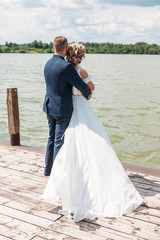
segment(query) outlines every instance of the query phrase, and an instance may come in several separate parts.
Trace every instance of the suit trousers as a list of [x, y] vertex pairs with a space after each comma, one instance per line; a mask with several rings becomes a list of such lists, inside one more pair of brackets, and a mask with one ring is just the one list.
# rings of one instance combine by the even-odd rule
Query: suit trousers
[[64, 142], [64, 133], [69, 124], [71, 117], [71, 115], [63, 117], [52, 116], [47, 114], [48, 123], [49, 129], [49, 134], [47, 146], [46, 150], [45, 161], [45, 172], [49, 173], [50, 174], [54, 160], [57, 154]]

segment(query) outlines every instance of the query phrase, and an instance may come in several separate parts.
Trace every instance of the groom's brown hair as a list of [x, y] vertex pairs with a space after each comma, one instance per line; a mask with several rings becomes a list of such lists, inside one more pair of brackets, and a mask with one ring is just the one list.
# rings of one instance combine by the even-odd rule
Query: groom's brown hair
[[57, 36], [54, 40], [54, 47], [57, 52], [62, 52], [68, 44], [68, 41], [66, 37], [62, 36]]

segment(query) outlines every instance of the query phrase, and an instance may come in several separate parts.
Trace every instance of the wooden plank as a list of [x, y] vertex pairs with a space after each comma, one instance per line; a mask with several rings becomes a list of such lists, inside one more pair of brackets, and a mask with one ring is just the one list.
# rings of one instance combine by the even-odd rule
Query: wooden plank
[[[5, 146], [0, 145], [0, 154], [4, 157], [9, 160], [9, 156], [13, 159], [15, 155], [18, 159], [20, 159], [24, 157], [25, 161], [28, 163], [33, 163], [33, 159], [34, 160], [38, 158], [41, 160], [40, 163], [43, 163], [44, 157], [44, 152], [43, 154], [41, 153], [29, 151], [23, 149], [23, 145], [22, 147], [17, 147], [9, 146], [11, 147]], [[25, 159], [25, 158], [26, 155], [30, 157]]]
[[32, 152], [28, 152], [24, 150], [13, 148], [15, 147], [5, 148], [7, 149], [2, 149], [0, 145], [0, 151], [1, 161], [4, 162], [3, 159], [5, 159], [5, 162], [9, 163], [10, 157], [13, 161], [16, 156], [17, 160], [17, 161], [22, 162], [23, 159], [26, 163], [30, 164], [37, 163], [37, 165], [41, 166], [41, 167], [43, 166], [42, 163], [44, 164], [44, 155], [39, 153]]
[[41, 231], [41, 229], [31, 225], [32, 224], [27, 224], [21, 221], [19, 221], [15, 219], [10, 217], [6, 217], [5, 215], [1, 214], [0, 215], [0, 224], [1, 222], [0, 229], [0, 234], [8, 238], [18, 240], [27, 240], [33, 237], [37, 232]]
[[6, 178], [6, 176], [5, 172], [0, 169], [0, 181], [4, 183], [2, 184], [7, 184], [21, 188], [29, 190], [32, 192], [36, 192], [37, 193], [42, 194], [43, 189], [45, 189], [46, 184], [42, 182], [38, 182], [31, 179], [20, 176], [16, 176], [11, 174]]
[[[22, 176], [15, 176], [11, 174], [8, 179], [7, 177], [6, 179], [6, 173], [0, 167], [0, 176], [1, 182], [5, 182], [3, 183], [8, 184], [16, 183], [16, 186], [20, 188], [23, 187], [25, 189], [27, 189], [33, 192], [35, 192], [35, 188], [36, 190], [36, 192], [40, 194], [42, 193], [42, 189], [45, 189], [46, 184], [42, 182], [40, 183], [29, 178], [28, 176], [28, 179], [25, 175], [25, 177], [21, 177], [24, 175], [20, 174]], [[155, 195], [155, 193], [154, 191], [150, 190], [142, 189], [138, 187], [137, 188], [143, 196], [151, 196]], [[157, 194], [156, 192], [156, 196], [155, 199], [160, 200], [160, 194]], [[8, 176], [9, 174], [10, 170], [5, 170], [8, 171]], [[38, 190], [40, 191], [37, 191]]]
[[16, 164], [14, 164], [12, 163], [12, 159], [10, 159], [10, 163], [6, 163], [8, 162], [4, 160], [6, 159], [3, 159], [3, 162], [0, 163], [0, 165], [9, 169], [13, 169], [17, 171], [21, 171], [23, 173], [29, 173], [34, 175], [35, 174], [41, 176], [43, 176], [43, 172], [44, 168], [37, 166], [36, 163], [32, 164], [33, 165], [25, 163], [21, 161], [21, 162], [17, 160]]
[[[27, 196], [32, 198], [34, 199], [38, 199], [40, 194], [42, 194], [43, 190], [41, 189], [39, 189], [39, 192], [32, 191], [29, 189], [25, 187], [24, 188], [21, 184], [22, 187], [17, 186], [17, 182], [13, 182], [12, 184], [7, 184], [3, 183], [3, 185], [0, 181], [0, 186], [2, 190], [6, 190], [17, 193], [17, 191], [20, 195], [25, 196]], [[148, 196], [144, 198], [145, 202], [149, 208], [150, 207], [152, 208], [159, 209], [160, 207], [159, 200], [160, 199], [156, 197], [158, 196]], [[147, 194], [147, 192], [143, 193], [146, 194]]]
[[155, 197], [151, 196], [148, 196], [144, 198], [145, 202], [145, 203], [147, 206], [147, 207], [156, 209], [160, 210], [160, 202], [158, 197], [158, 199], [154, 196]]
[[33, 239], [33, 240], [37, 240], [41, 239], [38, 237], [42, 237], [40, 238], [47, 240], [45, 239], [50, 240], [77, 240], [80, 238], [75, 238], [70, 236], [64, 235], [66, 234], [59, 233], [55, 231], [47, 229], [47, 231], [45, 228], [44, 230], [37, 234]]
[[160, 177], [153, 176], [144, 174], [137, 173], [139, 174], [129, 171], [127, 171], [128, 174], [132, 179], [134, 176], [144, 178], [148, 180], [156, 183], [160, 183]]
[[36, 236], [40, 236], [44, 238], [45, 239], [68, 239], [75, 240], [78, 238], [73, 238], [69, 236], [63, 234], [52, 230], [47, 229], [49, 228], [44, 228], [34, 225], [33, 225], [30, 223], [25, 222], [25, 218], [23, 221], [10, 217], [0, 214], [0, 234], [5, 236], [10, 239], [18, 240], [22, 240], [37, 239]]
[[[32, 156], [36, 156], [36, 152], [33, 152], [26, 149], [23, 149], [23, 147], [21, 148], [10, 148], [7, 146], [1, 145], [0, 150], [0, 152], [2, 152], [4, 147], [5, 149], [4, 153], [6, 154], [6, 152], [10, 152], [11, 149], [14, 150], [16, 155], [17, 155], [16, 152], [20, 153], [20, 155], [27, 154], [29, 156], [30, 153], [30, 157], [25, 159], [26, 164], [28, 161], [28, 163], [30, 162], [31, 164], [30, 160], [30, 158], [32, 162]], [[42, 165], [40, 166], [43, 167], [44, 165], [44, 153], [37, 153], [38, 155], [41, 159], [42, 160], [38, 162]], [[160, 178], [159, 177], [159, 181], [158, 181], [156, 177], [155, 180], [154, 179], [154, 177], [152, 176], [146, 176], [145, 174], [138, 174], [138, 176], [145, 176], [145, 178], [148, 177], [146, 178], [150, 177], [149, 178], [153, 180], [151, 181], [156, 181], [157, 183], [157, 181], [160, 182]], [[125, 171], [130, 175], [134, 175], [132, 174], [134, 173], [130, 171]], [[137, 173], [137, 172], [133, 174], [135, 175], [137, 175]], [[28, 149], [30, 149], [29, 147]], [[19, 157], [19, 154], [18, 155]]]
[[[42, 237], [38, 235], [37, 235], [30, 240], [47, 240], [47, 238]], [[55, 239], [55, 238], [54, 237], [54, 239]]]
[[150, 183], [150, 185], [145, 183], [144, 181], [144, 183], [134, 182], [133, 183], [135, 187], [140, 189], [141, 187], [141, 189], [150, 190], [156, 193], [160, 193], [160, 186], [158, 183], [156, 187], [156, 184], [152, 185]]
[[[31, 214], [35, 216], [41, 217], [43, 220], [43, 218], [53, 221], [55, 221], [61, 217], [61, 216], [62, 215], [58, 214], [51, 212], [51, 208], [48, 207], [46, 210], [46, 208], [44, 209], [43, 207], [43, 209], [38, 206], [38, 207], [34, 205], [34, 207], [32, 204], [32, 207], [25, 204], [20, 203], [15, 201], [10, 201], [12, 202], [9, 202], [3, 205], [9, 207], [13, 209], [15, 209], [19, 211], [23, 211], [23, 212]], [[53, 210], [53, 205], [52, 208]]]
[[[0, 210], [4, 218], [9, 217], [12, 221], [13, 226], [17, 226], [18, 222], [21, 223], [17, 231], [22, 231], [22, 225], [25, 231], [29, 230], [32, 226], [38, 230], [36, 233], [33, 229], [32, 239], [49, 239], [48, 236], [52, 239], [60, 239], [60, 235], [64, 239], [79, 239], [92, 240], [97, 239], [101, 240], [103, 239], [126, 240], [130, 239], [134, 240], [143, 239], [149, 239], [156, 240], [160, 234], [159, 227], [160, 199], [159, 189], [160, 183], [158, 178], [142, 175], [135, 178], [131, 176], [133, 183], [144, 197], [145, 202], [147, 203], [148, 207], [142, 206], [134, 212], [126, 215], [121, 218], [113, 219], [104, 218], [93, 221], [86, 220], [76, 224], [71, 220], [60, 216], [57, 211], [60, 206], [59, 201], [54, 205], [40, 200], [39, 196], [43, 191], [48, 180], [47, 178], [43, 177], [43, 171], [44, 155], [28, 154], [28, 152], [11, 149], [10, 150], [0, 149], [0, 164], [4, 166], [0, 168], [0, 204], [1, 202]], [[6, 221], [3, 225], [12, 231], [12, 225], [9, 225]], [[16, 169], [15, 156], [17, 158], [18, 166]], [[11, 237], [4, 235], [8, 238]], [[50, 232], [50, 235], [46, 235]], [[24, 224], [29, 224], [24, 226]]]
[[72, 220], [65, 217], [58, 219], [58, 223], [59, 223], [65, 226], [69, 226], [75, 229], [81, 229], [81, 230], [86, 232], [90, 232], [97, 235], [98, 236], [104, 237], [108, 239], [121, 240], [127, 240], [129, 239], [136, 240], [140, 239], [135, 236], [129, 235], [124, 232], [122, 232], [116, 231], [106, 227], [104, 227], [101, 225], [97, 223], [97, 220], [93, 221], [81, 221], [75, 224]]
[[1, 194], [0, 196], [0, 204], [4, 204], [4, 203], [8, 202], [8, 199], [5, 194], [3, 197]]
[[133, 172], [135, 174], [140, 174], [149, 175], [153, 176], [160, 177], [160, 169], [147, 168], [145, 167], [133, 165], [125, 163], [122, 163], [122, 164], [124, 168], [127, 172]]
[[[48, 207], [48, 205], [44, 207], [40, 201], [36, 201], [31, 199], [26, 198], [21, 198], [21, 196], [16, 196], [16, 195], [12, 193], [13, 194], [8, 193], [10, 198], [12, 199], [12, 201], [6, 203], [5, 206], [8, 206], [16, 209], [19, 210], [32, 213], [34, 215], [39, 216], [43, 218], [47, 218], [48, 219], [53, 220], [53, 213], [47, 212], [52, 209], [50, 208], [54, 206], [50, 205]], [[150, 217], [150, 219], [149, 220], [153, 223], [159, 223], [159, 218]], [[145, 215], [143, 216], [142, 214], [136, 213], [139, 214], [138, 219], [142, 219], [143, 220], [148, 221], [145, 216], [147, 216], [148, 219], [149, 217], [150, 216]], [[0, 193], [6, 195], [7, 195], [7, 191], [6, 193], [2, 191]], [[135, 214], [132, 214], [128, 216], [130, 217], [134, 217]], [[18, 200], [17, 201], [13, 201], [13, 198], [14, 199]], [[121, 236], [124, 238], [127, 236]], [[58, 216], [59, 218], [59, 215]]]
[[[17, 192], [17, 191], [22, 193], [23, 191], [23, 195], [28, 195], [26, 196], [30, 195], [33, 199], [34, 195], [36, 199], [37, 197], [38, 199], [39, 193], [35, 194], [32, 190], [32, 194], [29, 190], [26, 189], [25, 191], [23, 188], [19, 188], [19, 186], [17, 189], [17, 185], [15, 182], [15, 185], [8, 186], [8, 191], [9, 189], [16, 192]], [[156, 208], [160, 207], [159, 206], [159, 197], [158, 200], [156, 196], [156, 198], [154, 197], [155, 198], [151, 197], [145, 197], [145, 201], [149, 207]], [[6, 189], [7, 187], [4, 183], [1, 187], [2, 189]], [[148, 195], [148, 192], [143, 193], [145, 194], [147, 193]], [[40, 195], [42, 193], [41, 191]]]
[[4, 185], [2, 190], [1, 188], [0, 191], [0, 196], [5, 196], [5, 201], [1, 204], [6, 204], [12, 201], [12, 202], [17, 201], [18, 203], [25, 204], [32, 207], [36, 206], [37, 208], [35, 209], [48, 209], [52, 208], [57, 207], [58, 204], [61, 204], [57, 201], [55, 206], [55, 204], [51, 204], [43, 201], [38, 197], [40, 196], [34, 197], [32, 197], [32, 194], [29, 194], [29, 196], [23, 195], [18, 192], [13, 191], [8, 189], [8, 186], [4, 191]]
[[[57, 224], [52, 224], [52, 222], [45, 219], [41, 219], [29, 214], [24, 213], [10, 208], [8, 208], [4, 206], [0, 206], [0, 210], [3, 215], [13, 217], [11, 218], [15, 217], [14, 218], [37, 226], [37, 225], [41, 227], [52, 229], [61, 233], [61, 232], [67, 234], [67, 235], [71, 235], [72, 237], [76, 237], [78, 238], [80, 234], [79, 231], [76, 230], [69, 226], [65, 227], [61, 225]], [[81, 236], [80, 239], [85, 239], [84, 238], [85, 237], [86, 240], [89, 239], [94, 239], [98, 240], [105, 239], [97, 235], [95, 238], [95, 234], [92, 233], [88, 234], [89, 233], [82, 234], [81, 232]], [[83, 236], [83, 238], [81, 237]]]
[[35, 215], [36, 216], [50, 220], [54, 221], [58, 219], [61, 215], [57, 213], [59, 208], [59, 206], [48, 204], [43, 202], [38, 199], [37, 200], [37, 201], [27, 197], [23, 197], [17, 194], [15, 195], [14, 193], [6, 192], [2, 190], [0, 190], [0, 194], [3, 195], [8, 196], [8, 201], [2, 205], [18, 210], [19, 211], [20, 211]]
[[28, 179], [35, 180], [33, 181], [39, 182], [43, 184], [46, 184], [48, 180], [48, 178], [47, 178], [43, 175], [40, 176], [36, 174], [32, 174], [28, 172], [23, 172], [16, 169], [12, 169], [7, 167], [4, 167], [0, 166], [0, 172], [2, 172], [2, 175], [0, 177], [6, 175], [9, 177], [10, 175], [24, 177], [22, 178]]
[[[32, 165], [24, 163], [24, 160], [29, 159], [31, 158], [29, 157], [24, 156], [25, 159], [22, 159], [21, 158], [21, 163], [20, 161], [17, 167], [17, 164], [11, 164], [11, 160], [8, 160], [10, 164], [10, 166], [8, 167], [15, 169], [15, 170], [19, 170], [23, 172], [27, 172], [27, 173], [29, 172], [33, 174], [34, 176], [35, 172], [37, 176], [37, 173], [42, 176], [43, 176], [43, 167], [41, 167], [38, 165], [36, 167], [37, 161], [36, 159], [32, 160]], [[159, 187], [160, 185], [159, 184], [155, 186], [155, 185], [153, 186], [157, 187], [155, 189], [152, 185], [151, 187], [147, 186], [147, 184], [144, 184], [142, 182], [142, 177], [144, 177], [140, 175], [139, 177], [139, 181], [140, 180], [142, 184], [137, 185], [136, 181], [135, 183], [135, 187], [136, 186], [147, 189], [147, 190], [151, 189], [151, 190], [159, 192], [160, 187]], [[145, 179], [143, 179], [145, 182], [146, 183], [146, 181], [149, 181], [149, 180], [146, 179], [146, 176]], [[156, 183], [151, 182], [151, 181], [149, 182], [151, 186], [152, 183], [154, 184]], [[6, 163], [6, 161], [3, 162], [5, 163], [4, 166]], [[132, 174], [132, 178], [133, 180], [133, 176]], [[35, 154], [34, 152], [33, 155]], [[137, 178], [136, 180], [138, 181]], [[133, 182], [134, 184], [134, 179]], [[40, 169], [38, 168], [40, 167]], [[43, 161], [44, 163], [44, 160]]]
[[[1, 171], [5, 172], [4, 171], [9, 174], [12, 173], [17, 176], [17, 175], [24, 176], [23, 174], [25, 171], [25, 178], [33, 179], [37, 181], [40, 181], [46, 183], [48, 179], [43, 176], [43, 169], [40, 177], [40, 175], [37, 175], [38, 169], [34, 165], [33, 170], [30, 164], [29, 167], [22, 163], [18, 165], [18, 168], [16, 164], [13, 169], [2, 167]], [[140, 183], [134, 182], [133, 183], [138, 190], [139, 188], [141, 192], [141, 189], [148, 190], [151, 190], [153, 196], [153, 192], [158, 193], [160, 192], [160, 185], [154, 183], [153, 187], [150, 182], [150, 185], [149, 185], [142, 183], [142, 178]], [[10, 167], [13, 167], [13, 165], [11, 166], [10, 164]], [[150, 193], [148, 191], [146, 192]], [[35, 174], [36, 171], [36, 176]]]
[[[4, 212], [2, 210], [0, 206], [0, 211], [4, 214], [5, 214], [9, 215], [8, 214], [12, 216], [12, 220], [13, 218], [13, 217], [17, 219], [14, 219], [14, 223], [16, 220], [16, 224], [18, 220], [19, 226], [19, 228], [22, 227], [22, 229], [27, 229], [24, 231], [30, 231], [31, 233], [30, 225], [29, 226], [28, 228], [24, 228], [24, 224], [29, 224], [27, 223], [31, 224], [31, 225], [35, 224], [37, 227], [37, 225], [43, 227], [45, 226], [45, 228], [47, 227], [48, 230], [48, 226], [49, 228], [48, 224], [46, 227], [45, 224], [39, 224], [35, 219], [34, 221], [32, 217], [32, 220], [28, 219], [28, 216], [25, 217], [27, 218], [22, 218], [24, 217], [20, 215], [23, 213], [18, 213], [18, 211], [14, 212], [13, 212], [11, 208], [9, 212], [8, 211], [8, 210]], [[61, 234], [58, 234], [54, 231], [52, 230], [52, 235], [51, 236], [51, 232], [50, 231], [50, 236], [54, 237], [56, 240], [55, 235], [57, 236], [57, 239], [59, 239], [59, 235], [64, 238], [61, 239], [65, 239], [66, 236], [66, 239], [76, 239], [78, 238], [71, 237], [67, 238], [66, 235], [59, 233]], [[5, 219], [6, 216], [2, 216], [4, 217], [1, 217], [1, 219]], [[45, 237], [46, 236], [48, 235], [48, 231], [46, 231]], [[16, 234], [20, 234], [20, 233], [16, 231]], [[20, 222], [22, 221], [26, 221], [24, 223]], [[65, 231], [66, 234], [69, 234], [67, 233], [69, 232]], [[43, 222], [43, 218], [41, 222], [41, 223]], [[25, 236], [24, 237], [23, 235], [24, 239], [26, 239]], [[21, 211], [21, 207], [20, 205], [20, 209]], [[10, 222], [11, 222], [10, 218], [9, 221]], [[54, 229], [52, 227], [51, 227], [51, 229]], [[14, 237], [16, 236], [10, 235]], [[32, 214], [34, 214], [33, 211]], [[16, 238], [15, 238], [16, 240], [18, 239]], [[56, 226], [55, 229], [56, 231]], [[53, 223], [52, 221], [51, 223]], [[25, 210], [26, 212], [26, 209]], [[27, 210], [28, 212], [28, 209]], [[7, 217], [8, 219], [8, 216]], [[6, 233], [6, 230], [5, 231]], [[44, 233], [44, 230], [43, 231]], [[21, 234], [22, 236], [22, 233]]]
[[[48, 219], [53, 220], [53, 209], [55, 208], [56, 210], [54, 213], [58, 212], [58, 209], [62, 208], [60, 206], [58, 207], [55, 205], [49, 204], [45, 204], [37, 199], [37, 201], [29, 198], [20, 196], [20, 195], [0, 190], [0, 195], [3, 196], [3, 195], [9, 198], [4, 198], [6, 199], [6, 203], [4, 203], [4, 205], [10, 207], [15, 208], [15, 209], [24, 211], [25, 208], [25, 212], [31, 212], [32, 210], [32, 214], [43, 217]], [[127, 215], [126, 216], [137, 219], [143, 220], [147, 222], [151, 222], [160, 225], [160, 220], [159, 215], [160, 217], [160, 211], [159, 211], [155, 209], [150, 209], [143, 207], [140, 208], [148, 210], [147, 214], [140, 210]], [[59, 218], [59, 216], [61, 215], [57, 214], [57, 218]], [[47, 211], [51, 211], [52, 213], [51, 213]]]
[[70, 226], [63, 226], [57, 223], [43, 218], [43, 219], [39, 217], [26, 213], [4, 206], [1, 206], [0, 204], [0, 211], [2, 215], [13, 218], [20, 221], [25, 221], [23, 222], [28, 223], [34, 226], [45, 228], [56, 231], [57, 232], [65, 234], [69, 236], [79, 238], [83, 240], [104, 240], [104, 238], [91, 233], [87, 233], [87, 232], [84, 233], [79, 230], [72, 229]]
[[140, 206], [139, 208], [134, 211], [137, 212], [137, 211], [147, 215], [155, 216], [160, 217], [160, 210], [152, 208], [144, 207], [145, 206]]
[[83, 230], [79, 228], [75, 228], [75, 227], [69, 225], [59, 224], [59, 220], [58, 222], [56, 222], [51, 226], [50, 227], [54, 230], [61, 233], [65, 234], [69, 236], [83, 240], [85, 239], [86, 240], [102, 240], [109, 239], [107, 240], [112, 239], [106, 236], [104, 237], [97, 235], [95, 231], [90, 231], [87, 229]]
[[[60, 218], [62, 216], [59, 214], [55, 214], [57, 213], [50, 212], [51, 208], [47, 209], [49, 208], [41, 209], [38, 205], [38, 207], [34, 205], [35, 206], [28, 206], [24, 204], [14, 201], [10, 201], [12, 202], [9, 202], [3, 205], [11, 208], [13, 209], [17, 209], [16, 210], [25, 212], [33, 215], [36, 216], [47, 219], [52, 221], [56, 221], [55, 220]], [[53, 205], [52, 208], [53, 210]]]
[[[159, 236], [159, 229], [157, 228], [154, 229], [155, 231], [158, 235], [154, 234], [154, 231], [152, 231], [153, 225], [153, 224], [146, 225], [145, 227], [146, 227], [143, 232], [143, 235], [140, 231], [141, 230], [140, 227], [144, 225], [143, 221], [138, 221], [137, 225], [132, 229], [129, 230], [131, 230], [130, 234], [132, 235], [129, 235], [133, 237], [132, 233], [133, 234], [135, 234], [135, 230], [137, 235], [141, 235], [136, 237], [138, 240], [140, 236], [141, 238], [139, 239], [160, 239], [158, 238]], [[126, 229], [128, 229], [128, 225], [127, 227], [126, 222], [123, 223], [123, 230], [125, 232], [126, 232]], [[119, 223], [118, 226], [117, 224], [113, 230], [117, 232], [117, 228], [118, 229], [122, 230], [122, 229], [118, 228], [120, 227]], [[112, 224], [110, 221], [107, 227], [112, 228]], [[64, 224], [68, 224], [68, 219], [64, 219], [66, 220], [62, 223]], [[127, 222], [129, 221], [131, 222], [129, 218], [127, 221]], [[148, 230], [151, 233], [149, 234], [148, 235]], [[61, 219], [58, 221], [62, 221], [62, 217]], [[104, 224], [100, 224], [98, 225], [102, 225]], [[115, 221], [117, 221], [116, 218]], [[134, 222], [131, 223], [134, 224]], [[81, 223], [84, 221], [80, 222]], [[145, 232], [145, 237], [144, 235]], [[98, 222], [97, 220], [96, 222]], [[152, 225], [152, 229], [151, 227]], [[106, 228], [106, 225], [105, 226]], [[139, 234], [138, 232], [139, 231]]]
[[[42, 168], [40, 172], [38, 174], [40, 173], [41, 177], [43, 175], [44, 159], [44, 155], [42, 154], [38, 154], [36, 153], [18, 149], [14, 149], [14, 154], [16, 154], [16, 160], [18, 156], [20, 158], [21, 163], [19, 167], [18, 165], [19, 170], [23, 171], [28, 172], [28, 168], [26, 171], [26, 167], [30, 167], [29, 171], [32, 173], [34, 173], [38, 171], [36, 167], [34, 166], [40, 167]], [[10, 158], [8, 155], [7, 158], [3, 163], [3, 164], [7, 162], [6, 161], [11, 164]], [[156, 180], [159, 178], [150, 177], [150, 181], [151, 179], [153, 184], [156, 178]], [[139, 177], [139, 179], [143, 177], [145, 177], [145, 181], [147, 178], [147, 176], [140, 174], [142, 175], [138, 175]], [[12, 168], [15, 169], [17, 169], [17, 164], [12, 164]], [[133, 180], [133, 174], [129, 173], [131, 176], [130, 176]], [[33, 167], [29, 166], [26, 165], [33, 165]], [[25, 161], [25, 168], [23, 165]], [[160, 183], [160, 179], [159, 182], [157, 183]], [[27, 155], [27, 156], [24, 155], [28, 154]], [[24, 159], [21, 158], [25, 157], [24, 158]], [[137, 176], [137, 175], [138, 174], [134, 175]], [[134, 184], [134, 179], [133, 182]], [[13, 157], [14, 159], [14, 156]]]
[[[130, 174], [128, 175], [130, 179], [134, 184], [134, 182], [139, 183], [145, 183], [147, 185], [156, 186], [160, 186], [160, 182], [159, 181], [155, 182], [155, 180], [148, 178], [146, 177], [148, 176], [135, 175], [137, 174], [133, 175], [135, 174]], [[159, 178], [156, 178], [156, 180], [159, 180]]]
[[14, 170], [24, 173], [28, 173], [34, 175], [36, 175], [42, 177], [43, 175], [44, 168], [40, 168], [36, 166], [33, 165], [33, 168], [31, 165], [21, 164], [17, 163], [17, 168], [16, 165], [14, 165], [4, 166], [11, 170], [13, 169]]
[[48, 227], [53, 223], [53, 221], [36, 216], [35, 216], [31, 214], [20, 211], [17, 210], [12, 208], [0, 205], [0, 210], [1, 214], [23, 221], [27, 223], [41, 227], [47, 228]]
[[144, 214], [140, 212], [135, 212], [125, 215], [126, 216], [130, 218], [142, 220], [142, 221], [150, 223], [154, 223], [159, 226], [160, 226], [160, 212], [159, 210], [159, 214], [158, 218], [157, 216], [150, 215], [148, 214]]
[[0, 234], [0, 239], [3, 240], [13, 240], [13, 238], [9, 238]]
[[30, 190], [17, 187], [16, 188], [16, 184], [14, 185], [7, 184], [3, 183], [3, 185], [0, 181], [0, 188], [1, 190], [5, 190], [10, 192], [14, 192], [16, 195], [17, 193], [22, 196], [26, 196], [31, 198], [34, 199], [38, 199], [40, 194], [32, 191], [32, 193]]
[[140, 188], [138, 187], [135, 188], [140, 192], [141, 195], [146, 197], [153, 196], [154, 196], [154, 198], [160, 199], [160, 194], [154, 191]]
[[[33, 178], [37, 180], [37, 181], [41, 181], [45, 182], [47, 181], [47, 177], [46, 179], [42, 174], [41, 176], [29, 173], [31, 168], [31, 167], [30, 163], [29, 166], [23, 162], [18, 165], [21, 165], [17, 167], [17, 164], [13, 165], [12, 163], [9, 167], [1, 166], [3, 170], [4, 171], [15, 174], [15, 175], [19, 174], [25, 176], [22, 174], [26, 173], [25, 177], [26, 176], [28, 175], [31, 178]], [[131, 179], [136, 186], [141, 187], [148, 190], [152, 190], [155, 191], [160, 192], [160, 184], [157, 184], [152, 182], [145, 179], [140, 178], [136, 178], [136, 181], [135, 179]], [[35, 160], [33, 164], [34, 166], [36, 165]], [[14, 166], [12, 169], [11, 166]], [[21, 170], [25, 169], [24, 170], [24, 171]]]
[[134, 236], [130, 235], [117, 231], [104, 227], [101, 226], [99, 229], [96, 227], [97, 225], [95, 220], [95, 224], [94, 225], [92, 220], [89, 224], [89, 222], [81, 221], [80, 223], [79, 221], [80, 228], [85, 229], [87, 227], [91, 228], [92, 229], [96, 229], [96, 234], [102, 236], [112, 239], [117, 240], [136, 240], [140, 239]]
[[[129, 235], [131, 235], [142, 238], [143, 239], [147, 239], [158, 240], [160, 235], [160, 230], [158, 225], [156, 224], [146, 222], [136, 219], [132, 219], [128, 217], [121, 217], [119, 218], [112, 219], [106, 218], [98, 219], [97, 222], [97, 224], [101, 225], [101, 226], [109, 228], [113, 230], [125, 233]], [[91, 221], [87, 220], [85, 221], [89, 222]]]
[[28, 164], [28, 165], [32, 165], [36, 164], [36, 166], [43, 167], [44, 167], [44, 155], [36, 153], [22, 151], [21, 149], [18, 153], [18, 151], [17, 149], [13, 149], [11, 148], [9, 152], [6, 153], [5, 150], [3, 153], [0, 148], [0, 152], [1, 160], [0, 162], [4, 164], [6, 163], [7, 165], [12, 163], [13, 164], [17, 164], [14, 161], [15, 157], [17, 160], [16, 162], [23, 163], [21, 162]]

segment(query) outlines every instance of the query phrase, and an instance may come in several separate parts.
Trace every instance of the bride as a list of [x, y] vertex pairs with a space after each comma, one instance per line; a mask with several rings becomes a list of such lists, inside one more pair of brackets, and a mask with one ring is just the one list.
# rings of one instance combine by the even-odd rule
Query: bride
[[[62, 203], [62, 209], [59, 213], [68, 217], [73, 218], [76, 223], [84, 218], [88, 218], [92, 220], [99, 217], [118, 217], [125, 213], [129, 213], [131, 212], [143, 203], [143, 199], [135, 188], [125, 172], [120, 162], [100, 121], [92, 109], [89, 103], [82, 95], [80, 91], [73, 87], [73, 103], [74, 111], [69, 125], [65, 133], [65, 141], [55, 160], [50, 177], [44, 192], [41, 198], [53, 202], [61, 199]], [[67, 60], [73, 63], [78, 73], [91, 90], [93, 90], [94, 86], [91, 80], [91, 76], [83, 69], [79, 65], [84, 57], [85, 55], [85, 50], [82, 44], [75, 43], [70, 45], [67, 55]]]

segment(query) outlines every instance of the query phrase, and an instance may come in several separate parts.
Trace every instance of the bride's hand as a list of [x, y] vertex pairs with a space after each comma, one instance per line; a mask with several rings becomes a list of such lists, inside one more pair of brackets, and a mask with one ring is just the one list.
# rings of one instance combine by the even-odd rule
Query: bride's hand
[[89, 96], [88, 95], [88, 99], [89, 101], [92, 96], [92, 90]]
[[[90, 81], [86, 83], [90, 91], [90, 95], [88, 97], [88, 101], [92, 96], [93, 92], [92, 92], [95, 88], [95, 87], [92, 81]], [[87, 71], [81, 68], [80, 73], [82, 79], [86, 79], [88, 76], [88, 75]]]
[[91, 81], [87, 83], [87, 85], [92, 92], [95, 88], [95, 87], [92, 81]]

